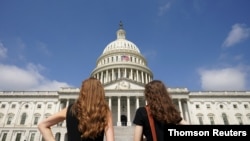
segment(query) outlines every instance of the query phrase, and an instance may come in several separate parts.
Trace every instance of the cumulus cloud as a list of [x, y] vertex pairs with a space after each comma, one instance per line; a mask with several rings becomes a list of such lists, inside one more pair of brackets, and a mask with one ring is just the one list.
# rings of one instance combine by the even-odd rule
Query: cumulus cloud
[[236, 24], [232, 26], [232, 30], [229, 33], [222, 46], [225, 47], [230, 47], [234, 45], [243, 41], [249, 37], [250, 33], [250, 28], [246, 27], [246, 25], [242, 24]]
[[199, 73], [201, 77], [201, 81], [202, 89], [205, 90], [209, 90], [214, 91], [219, 90], [217, 91], [224, 90], [234, 90], [232, 91], [241, 90], [246, 90], [246, 85], [248, 74], [247, 72], [249, 71], [247, 67], [239, 67], [233, 68], [227, 67], [229, 68], [213, 69], [207, 70], [201, 69], [199, 72]]
[[56, 80], [49, 80], [40, 74], [39, 69], [40, 71], [42, 67], [40, 65], [28, 64], [26, 68], [22, 68], [12, 65], [8, 65], [0, 64], [0, 90], [3, 91], [9, 91], [16, 90], [20, 91], [29, 90], [47, 90], [45, 91], [54, 90], [59, 90], [61, 86], [62, 87], [69, 87], [69, 85], [67, 83], [55, 81]]
[[[41, 73], [45, 68], [41, 65], [37, 65], [30, 63], [29, 63], [23, 68], [16, 65], [6, 64], [0, 63], [0, 91], [27, 91], [31, 90], [38, 91], [54, 91], [58, 90], [62, 87], [71, 87], [70, 85], [64, 82], [60, 82], [55, 80], [51, 80], [43, 76]], [[2, 44], [4, 43], [0, 42], [0, 59], [3, 58], [7, 58], [7, 48]], [[19, 47], [22, 49], [26, 47], [26, 46], [22, 41], [21, 39], [18, 39], [18, 43], [17, 47]], [[46, 46], [42, 44], [39, 44], [39, 47], [41, 47], [46, 50]]]

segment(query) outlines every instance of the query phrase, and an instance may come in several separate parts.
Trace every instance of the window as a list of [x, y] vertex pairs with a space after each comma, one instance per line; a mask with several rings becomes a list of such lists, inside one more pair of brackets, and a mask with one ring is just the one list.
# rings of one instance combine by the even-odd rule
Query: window
[[225, 125], [228, 125], [229, 123], [227, 117], [225, 113], [222, 113], [222, 118]]
[[41, 104], [38, 104], [37, 107], [39, 110], [41, 108]]
[[220, 105], [220, 108], [223, 109], [223, 105]]
[[201, 125], [203, 125], [203, 120], [201, 116], [198, 117], [199, 123]]
[[23, 113], [21, 117], [20, 125], [24, 125], [27, 117], [27, 114], [25, 113]]
[[210, 109], [210, 107], [211, 109], [210, 104], [208, 104], [206, 105], [207, 109]]
[[13, 110], [16, 106], [16, 104], [12, 104], [11, 107]]
[[17, 133], [15, 141], [21, 141], [21, 133]]
[[215, 124], [214, 119], [214, 117], [210, 116], [209, 115], [210, 124], [213, 125]]
[[29, 141], [34, 141], [35, 137], [35, 133], [32, 133]]
[[236, 109], [237, 107], [237, 105], [235, 104], [233, 104], [233, 108]]
[[26, 110], [28, 108], [30, 107], [27, 105], [25, 105]]
[[199, 109], [201, 107], [197, 104], [196, 103], [196, 108]]
[[56, 133], [55, 138], [56, 141], [60, 141], [61, 134], [60, 133]]
[[48, 104], [47, 108], [50, 109], [52, 108], [52, 104]]
[[7, 133], [3, 133], [3, 136], [1, 141], [6, 141], [7, 135]]
[[39, 117], [37, 115], [34, 119], [34, 123], [32, 124], [37, 125], [38, 123]]
[[6, 106], [7, 105], [3, 104], [2, 103], [1, 108], [5, 108]]
[[15, 115], [12, 114], [8, 115], [7, 122], [7, 123], [5, 124], [10, 125], [14, 116]]
[[248, 104], [244, 104], [244, 108], [246, 109], [250, 108], [248, 106]]
[[239, 125], [243, 125], [243, 122], [241, 116], [237, 116], [236, 118], [237, 118]]

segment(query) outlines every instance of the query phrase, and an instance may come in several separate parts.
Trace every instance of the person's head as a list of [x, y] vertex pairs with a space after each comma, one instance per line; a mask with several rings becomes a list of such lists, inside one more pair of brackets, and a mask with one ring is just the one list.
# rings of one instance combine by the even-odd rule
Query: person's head
[[89, 108], [91, 108], [93, 106], [98, 106], [100, 102], [101, 103], [105, 101], [105, 93], [104, 88], [100, 81], [97, 79], [93, 77], [91, 77], [83, 81], [80, 89], [79, 100], [84, 103], [85, 106]]
[[144, 93], [146, 100], [148, 104], [148, 105], [152, 105], [157, 104], [157, 105], [162, 103], [162, 100], [168, 100], [167, 102], [171, 102], [169, 100], [171, 100], [170, 95], [168, 93], [167, 89], [165, 85], [162, 81], [158, 80], [154, 80], [150, 82], [145, 85]]
[[166, 86], [162, 81], [158, 80], [154, 80], [145, 85], [145, 86], [144, 92], [145, 98], [153, 116], [159, 120], [169, 122], [167, 123], [175, 122], [171, 120], [177, 120], [173, 118], [180, 118], [180, 114], [173, 103], [173, 101], [168, 91]]
[[104, 130], [107, 125], [108, 121], [107, 116], [108, 112], [110, 111], [107, 103], [105, 99], [105, 91], [103, 86], [99, 80], [93, 77], [91, 77], [83, 81], [81, 86], [79, 96], [74, 105], [72, 109], [73, 115], [74, 113], [77, 117], [79, 121], [79, 125], [78, 126], [79, 130], [83, 133], [82, 136], [84, 138], [95, 138], [98, 134]]

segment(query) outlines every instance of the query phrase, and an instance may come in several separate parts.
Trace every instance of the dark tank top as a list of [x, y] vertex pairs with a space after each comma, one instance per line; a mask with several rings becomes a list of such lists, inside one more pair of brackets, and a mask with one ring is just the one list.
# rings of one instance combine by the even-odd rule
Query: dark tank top
[[96, 138], [94, 140], [92, 139], [81, 139], [81, 134], [78, 129], [78, 124], [79, 122], [77, 118], [73, 115], [72, 114], [70, 110], [72, 106], [72, 104], [70, 105], [69, 106], [67, 110], [66, 121], [67, 133], [68, 137], [68, 141], [103, 141], [104, 137], [104, 131]]

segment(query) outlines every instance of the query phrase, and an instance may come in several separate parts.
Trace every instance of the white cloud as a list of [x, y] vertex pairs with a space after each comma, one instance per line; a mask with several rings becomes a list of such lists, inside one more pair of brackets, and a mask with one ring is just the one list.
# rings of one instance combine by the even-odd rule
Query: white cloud
[[[24, 68], [19, 67], [15, 65], [5, 64], [1, 64], [0, 62], [0, 91], [27, 91], [32, 90], [51, 91], [58, 90], [62, 87], [71, 87], [70, 85], [64, 82], [60, 82], [55, 80], [50, 80], [44, 77], [41, 73], [41, 71], [45, 68], [41, 65], [35, 65], [31, 63], [27, 64], [28, 65]], [[1, 41], [0, 44], [0, 59], [3, 58], [7, 57], [7, 47], [6, 49]], [[17, 47], [18, 47], [22, 50], [26, 48], [26, 46], [24, 42], [19, 38], [18, 37], [17, 43], [18, 43]], [[37, 44], [37, 48], [38, 47], [44, 51], [45, 53], [49, 53], [47, 50], [46, 45], [42, 43]], [[21, 53], [19, 56], [23, 56]]]
[[62, 87], [67, 87], [69, 86], [67, 83], [55, 81], [56, 80], [49, 80], [42, 76], [39, 71], [40, 71], [42, 67], [38, 65], [28, 64], [26, 68], [20, 68], [16, 66], [12, 65], [8, 65], [0, 64], [0, 91], [9, 91], [16, 90], [20, 91], [35, 90], [47, 90], [45, 91], [54, 90], [59, 90], [61, 86]]
[[8, 57], [7, 56], [7, 47], [6, 49], [1, 41], [0, 44], [0, 59]]
[[229, 33], [222, 46], [225, 47], [230, 47], [238, 43], [243, 41], [249, 37], [250, 33], [250, 28], [248, 28], [243, 24], [236, 24], [232, 26], [232, 29]]
[[199, 72], [201, 77], [201, 81], [202, 89], [205, 90], [209, 90], [213, 91], [218, 90], [230, 90], [234, 91], [239, 90], [246, 90], [247, 75], [248, 69], [243, 67], [238, 67], [236, 68], [225, 68], [219, 69], [201, 70]]
[[165, 14], [168, 9], [169, 9], [171, 5], [170, 2], [167, 3], [159, 7], [159, 10], [158, 15], [161, 16]]

